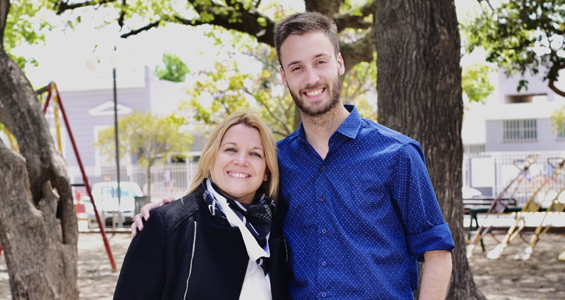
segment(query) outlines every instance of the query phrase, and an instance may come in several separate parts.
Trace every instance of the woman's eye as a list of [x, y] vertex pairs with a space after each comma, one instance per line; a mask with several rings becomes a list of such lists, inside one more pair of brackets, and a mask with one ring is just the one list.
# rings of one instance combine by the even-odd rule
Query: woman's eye
[[256, 152], [252, 152], [251, 155], [254, 156], [259, 157], [257, 158], [262, 158], [262, 155], [261, 154]]
[[228, 152], [236, 152], [238, 151], [234, 148], [226, 148], [225, 151]]

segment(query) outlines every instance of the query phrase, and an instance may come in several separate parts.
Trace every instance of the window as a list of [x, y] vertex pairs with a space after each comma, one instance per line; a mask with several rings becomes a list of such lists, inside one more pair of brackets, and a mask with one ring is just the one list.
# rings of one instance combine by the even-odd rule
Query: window
[[505, 102], [509, 104], [524, 103], [532, 103], [543, 102], [547, 102], [547, 94], [525, 94], [527, 95], [521, 94], [523, 95], [506, 95], [505, 100]]
[[485, 144], [468, 144], [464, 145], [464, 153], [478, 153], [485, 152]]
[[518, 142], [537, 141], [537, 119], [521, 119], [519, 120], [507, 120], [503, 121], [503, 142]]

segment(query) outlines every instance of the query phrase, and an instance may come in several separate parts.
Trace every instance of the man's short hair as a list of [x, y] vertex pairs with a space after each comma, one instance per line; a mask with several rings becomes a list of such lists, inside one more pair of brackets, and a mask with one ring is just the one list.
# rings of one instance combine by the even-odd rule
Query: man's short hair
[[323, 32], [327, 36], [334, 47], [336, 56], [339, 52], [339, 43], [337, 33], [337, 26], [333, 20], [326, 16], [316, 12], [304, 12], [291, 15], [276, 25], [274, 30], [275, 38], [275, 46], [279, 62], [282, 66], [280, 51], [282, 43], [291, 35], [301, 35], [312, 32]]

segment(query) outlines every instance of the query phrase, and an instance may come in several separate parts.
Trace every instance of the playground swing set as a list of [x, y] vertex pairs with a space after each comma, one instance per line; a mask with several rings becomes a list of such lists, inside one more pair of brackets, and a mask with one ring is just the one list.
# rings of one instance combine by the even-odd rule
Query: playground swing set
[[[56, 130], [56, 137], [59, 151], [62, 152], [61, 132], [60, 128], [59, 111], [63, 119], [80, 169], [84, 184], [80, 184], [80, 186], [84, 186], [90, 199], [95, 199], [92, 195], [91, 188], [74, 138], [59, 92], [55, 83], [53, 82], [35, 92], [39, 95], [41, 95], [47, 92], [47, 97], [43, 109], [43, 113], [46, 113], [50, 103], [53, 99], [54, 107], [54, 118]], [[109, 243], [97, 209], [95, 201], [91, 201], [103, 241], [111, 266], [113, 272], [117, 272], [117, 268], [115, 263]], [[14, 151], [19, 152], [17, 144], [12, 141], [12, 136], [5, 126], [4, 127], [5, 134], [8, 138], [11, 148]], [[0, 255], [2, 251], [2, 247], [0, 244]]]
[[[552, 185], [558, 181], [558, 177], [562, 172], [565, 162], [565, 155], [562, 157], [548, 158], [547, 163], [553, 170], [551, 174], [544, 180], [528, 199], [524, 206], [520, 208], [507, 209], [507, 202], [501, 200], [507, 195], [511, 198], [513, 198], [521, 183], [527, 178], [530, 168], [537, 160], [537, 156], [533, 155], [528, 155], [525, 160], [517, 160], [512, 163], [520, 170], [517, 176], [511, 180], [498, 196], [493, 200], [491, 205], [485, 215], [482, 223], [489, 224], [479, 226], [466, 248], [467, 252], [467, 257], [470, 258], [475, 247], [482, 239], [486, 234], [490, 233], [499, 244], [487, 254], [487, 258], [492, 259], [498, 259], [506, 247], [518, 236], [527, 243], [529, 244], [523, 251], [515, 256], [516, 259], [528, 260], [531, 255], [535, 246], [539, 241], [549, 230], [560, 214], [564, 212], [565, 206], [560, 197], [565, 191], [565, 182], [563, 188], [557, 192], [552, 191], [540, 200], [536, 198], [544, 187], [551, 189]], [[510, 212], [515, 213], [515, 217], [514, 222], [505, 235], [501, 242], [499, 241], [491, 230], [494, 224], [493, 220], [504, 214]], [[529, 241], [523, 236], [523, 230], [526, 226], [526, 215], [534, 213], [544, 213], [543, 217]], [[542, 203], [550, 199], [550, 203], [548, 207], [542, 207]], [[511, 189], [512, 193], [508, 193]]]

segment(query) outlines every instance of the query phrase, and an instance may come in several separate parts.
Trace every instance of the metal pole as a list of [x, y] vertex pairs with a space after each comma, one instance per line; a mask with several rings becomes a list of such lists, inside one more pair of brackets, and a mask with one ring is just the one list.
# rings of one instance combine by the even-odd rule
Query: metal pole
[[[119, 220], [121, 224], [121, 200], [120, 177], [120, 166], [119, 145], [118, 124], [117, 101], [117, 95], [116, 72], [116, 68], [113, 68], [113, 89], [114, 111], [115, 138], [116, 163], [117, 173], [117, 190], [118, 208]], [[116, 223], [115, 216], [116, 212], [114, 212], [112, 221], [113, 223], [112, 228], [115, 229]]]
[[52, 94], [52, 89], [56, 92], [59, 100], [57, 104], [60, 107], [64, 122], [67, 129], [72, 146], [79, 166], [88, 195], [91, 200], [95, 214], [96, 219], [99, 226], [103, 241], [113, 272], [117, 272], [117, 268], [113, 257], [109, 243], [105, 233], [103, 225], [97, 209], [95, 200], [92, 194], [89, 182], [76, 144], [63, 104], [62, 100], [54, 83], [48, 84], [49, 94], [46, 102], [44, 108], [44, 112], [45, 112], [50, 99]]

